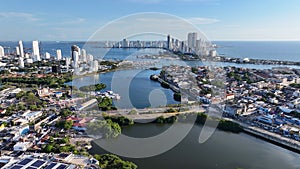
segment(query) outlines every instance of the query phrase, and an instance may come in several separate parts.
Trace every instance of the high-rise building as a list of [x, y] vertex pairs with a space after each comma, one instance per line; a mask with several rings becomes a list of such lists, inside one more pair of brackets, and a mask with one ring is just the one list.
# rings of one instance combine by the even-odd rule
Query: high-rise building
[[76, 51], [71, 52], [73, 53], [73, 67], [76, 68], [79, 66], [79, 53]]
[[180, 47], [180, 42], [177, 38], [175, 41], [175, 47], [178, 48]]
[[62, 59], [62, 53], [60, 49], [59, 49], [56, 51], [57, 55], [57, 59], [58, 61]]
[[216, 57], [217, 55], [217, 51], [215, 50], [211, 50], [210, 49], [209, 54], [211, 57]]
[[167, 37], [167, 49], [171, 49], [171, 38], [169, 34]]
[[19, 56], [20, 56], [20, 49], [18, 45], [16, 48], [16, 55]]
[[128, 48], [129, 46], [129, 41], [127, 39], [123, 39], [122, 44], [122, 48]]
[[23, 43], [20, 39], [19, 44], [19, 49], [20, 57], [24, 57], [24, 51], [23, 47]]
[[50, 53], [46, 52], [45, 55], [45, 59], [50, 59], [51, 55], [50, 57]]
[[39, 42], [37, 41], [33, 41], [32, 43], [33, 55], [36, 61], [40, 61], [41, 60], [40, 57], [39, 46]]
[[76, 45], [72, 45], [71, 48], [71, 55], [73, 62], [75, 59], [75, 53], [76, 51], [79, 57], [80, 54], [80, 48]]
[[195, 32], [191, 32], [193, 33], [188, 33], [188, 46], [193, 52], [196, 48], [197, 36], [197, 33]]
[[98, 66], [99, 68], [98, 61], [96, 60], [93, 61], [93, 65], [94, 71], [93, 69], [94, 72], [98, 71]]
[[196, 41], [196, 49], [195, 50], [197, 55], [203, 55], [203, 44], [201, 39], [200, 39]]
[[19, 68], [24, 68], [24, 58], [23, 57], [19, 57], [18, 64], [19, 64]]
[[87, 56], [87, 62], [93, 61], [93, 55], [89, 54]]
[[89, 64], [89, 70], [90, 72], [94, 72], [98, 71], [98, 61], [96, 60], [92, 61], [90, 61]]
[[1, 57], [5, 56], [4, 49], [1, 45], [0, 47], [0, 57]]
[[81, 55], [80, 59], [82, 62], [86, 62], [87, 60], [87, 54], [85, 49], [82, 49], [81, 51]]
[[69, 71], [69, 67], [71, 62], [71, 58], [66, 58], [65, 57], [66, 61], [67, 73]]

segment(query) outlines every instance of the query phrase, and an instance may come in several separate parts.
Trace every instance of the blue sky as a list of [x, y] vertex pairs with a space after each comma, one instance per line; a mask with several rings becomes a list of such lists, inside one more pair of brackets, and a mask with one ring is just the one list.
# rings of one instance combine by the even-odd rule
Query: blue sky
[[82, 40], [88, 39], [93, 33], [106, 24], [111, 21], [127, 15], [142, 12], [159, 12], [168, 13], [186, 19], [194, 24], [212, 40], [300, 40], [300, 12], [299, 8], [300, 4], [300, 0], [197, 0], [53, 0], [49, 1], [37, 0], [2, 0], [0, 7], [0, 40]]

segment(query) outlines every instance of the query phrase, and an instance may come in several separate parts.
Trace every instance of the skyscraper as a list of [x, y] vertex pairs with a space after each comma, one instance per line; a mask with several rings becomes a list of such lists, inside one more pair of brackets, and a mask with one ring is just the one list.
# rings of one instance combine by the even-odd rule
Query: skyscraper
[[18, 64], [19, 64], [19, 68], [24, 68], [24, 58], [23, 57], [19, 57]]
[[80, 59], [82, 62], [86, 62], [87, 60], [87, 54], [85, 49], [82, 49], [81, 51], [81, 55]]
[[99, 64], [97, 60], [93, 60], [95, 61], [91, 61], [87, 64], [89, 64], [89, 70], [90, 72], [94, 72], [98, 71], [99, 66], [98, 68], [99, 65], [97, 64]]
[[39, 46], [39, 42], [38, 41], [34, 41], [32, 42], [33, 52], [33, 56], [34, 56], [36, 61], [40, 61], [41, 60], [40, 57]]
[[66, 58], [66, 62], [67, 72], [69, 71], [69, 66], [71, 62], [71, 58]]
[[87, 62], [89, 62], [93, 61], [94, 57], [93, 59], [93, 55], [89, 54], [87, 56]]
[[0, 48], [0, 57], [3, 57], [5, 55], [4, 50], [4, 49], [1, 45]]
[[19, 42], [19, 49], [20, 57], [24, 57], [24, 53], [23, 44], [21, 40]]
[[50, 53], [46, 52], [45, 55], [45, 59], [50, 59], [51, 55], [50, 57]]
[[171, 42], [170, 35], [168, 35], [167, 38], [167, 49], [170, 49], [171, 47]]
[[[75, 61], [75, 52], [77, 52], [77, 55], [80, 55], [80, 48], [76, 45], [72, 45], [71, 48], [71, 56], [73, 61]], [[77, 61], [78, 61], [78, 60], [77, 59]]]
[[197, 36], [197, 33], [195, 32], [191, 32], [193, 33], [188, 33], [188, 46], [193, 52], [196, 48]]
[[57, 59], [58, 61], [62, 59], [62, 53], [60, 49], [59, 49], [56, 51], [57, 55]]
[[203, 55], [203, 44], [201, 40], [202, 39], [200, 39], [196, 41], [196, 46], [195, 50], [197, 55]]
[[18, 45], [16, 48], [16, 55], [19, 56], [20, 56], [20, 49]]
[[79, 66], [79, 53], [76, 51], [71, 52], [73, 53], [73, 58], [74, 56], [73, 61], [73, 67], [76, 68]]
[[126, 48], [129, 47], [129, 41], [127, 39], [123, 39], [122, 44], [122, 48]]

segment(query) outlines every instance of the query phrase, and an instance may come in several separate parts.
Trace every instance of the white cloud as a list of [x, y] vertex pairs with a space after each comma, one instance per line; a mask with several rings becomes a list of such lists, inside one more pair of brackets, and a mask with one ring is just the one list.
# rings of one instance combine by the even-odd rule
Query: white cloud
[[82, 23], [86, 21], [86, 19], [82, 18], [77, 18], [77, 19], [66, 21], [61, 24], [77, 24]]
[[219, 20], [214, 18], [209, 18], [197, 17], [194, 17], [190, 18], [185, 19], [193, 24], [198, 25], [208, 24], [212, 24], [218, 22], [219, 22]]
[[23, 19], [27, 21], [36, 21], [40, 20], [40, 19], [33, 15], [34, 14], [19, 12], [0, 12], [0, 19], [6, 19], [19, 18]]

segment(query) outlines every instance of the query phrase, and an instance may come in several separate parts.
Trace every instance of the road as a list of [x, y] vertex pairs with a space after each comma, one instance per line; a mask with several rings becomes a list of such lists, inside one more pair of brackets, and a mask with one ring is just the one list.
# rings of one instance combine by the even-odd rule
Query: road
[[110, 115], [121, 115], [129, 118], [134, 120], [136, 122], [150, 122], [161, 116], [168, 117], [180, 114], [183, 114], [197, 112], [205, 112], [206, 110], [200, 106], [192, 105], [190, 106], [186, 106], [175, 108], [172, 109], [178, 109], [182, 110], [178, 112], [167, 113], [166, 111], [169, 109], [171, 109], [171, 107], [154, 108], [136, 109], [135, 108], [136, 112], [135, 114], [131, 114], [129, 113], [133, 110], [131, 109], [122, 109], [111, 111], [101, 112], [103, 111], [92, 112], [82, 111], [77, 113], [79, 113], [88, 114], [95, 117], [102, 116], [102, 113], [106, 113]]

